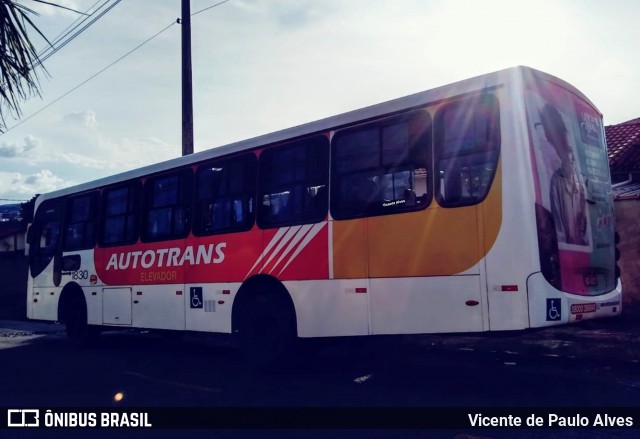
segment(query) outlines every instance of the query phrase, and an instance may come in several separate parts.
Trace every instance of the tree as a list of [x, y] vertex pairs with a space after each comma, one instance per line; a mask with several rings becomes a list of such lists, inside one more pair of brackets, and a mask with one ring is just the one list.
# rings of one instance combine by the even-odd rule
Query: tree
[[37, 198], [40, 194], [36, 194], [36, 195], [32, 197], [29, 201], [22, 203], [21, 202], [20, 209], [22, 221], [26, 223], [32, 223], [34, 216], [35, 202]]
[[46, 75], [46, 70], [42, 65], [27, 32], [28, 27], [32, 29], [48, 42], [46, 38], [29, 17], [29, 15], [38, 15], [33, 10], [12, 0], [0, 0], [0, 130], [0, 134], [6, 130], [5, 118], [8, 113], [15, 119], [19, 119], [22, 113], [20, 107], [21, 102], [35, 95], [40, 96], [39, 81], [36, 69], [38, 66]]

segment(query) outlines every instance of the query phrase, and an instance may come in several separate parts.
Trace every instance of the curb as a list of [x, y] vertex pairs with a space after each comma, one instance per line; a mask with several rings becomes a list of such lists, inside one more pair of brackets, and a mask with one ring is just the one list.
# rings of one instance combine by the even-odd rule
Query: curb
[[[568, 325], [518, 331], [475, 333], [407, 335], [396, 340], [399, 345], [412, 345], [421, 349], [501, 355], [506, 359], [531, 358], [555, 358], [596, 362], [604, 362], [636, 367], [640, 364], [640, 315], [628, 313], [616, 318], [592, 320]], [[11, 337], [32, 335], [65, 333], [64, 325], [53, 322], [18, 320], [0, 320], [0, 337]]]
[[23, 335], [29, 335], [50, 334], [64, 332], [64, 326], [54, 322], [25, 321], [11, 320], [0, 320], [0, 337], [15, 336], [16, 334]]
[[595, 363], [605, 362], [609, 365], [614, 364], [637, 367], [640, 362], [640, 325], [636, 321], [620, 318], [596, 320], [554, 327], [502, 333], [496, 332], [469, 334], [425, 335], [416, 340], [418, 344], [429, 349], [496, 354], [509, 358], [555, 358], [571, 360], [582, 360]]

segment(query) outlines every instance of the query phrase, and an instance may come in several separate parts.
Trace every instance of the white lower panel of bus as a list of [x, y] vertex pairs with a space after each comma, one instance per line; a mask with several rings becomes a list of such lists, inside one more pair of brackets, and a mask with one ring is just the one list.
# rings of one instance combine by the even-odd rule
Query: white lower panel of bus
[[395, 334], [483, 331], [483, 304], [480, 287], [480, 277], [476, 275], [457, 276], [418, 278], [366, 279], [295, 282], [285, 283], [293, 298], [298, 319], [298, 333], [300, 337], [314, 337]]
[[483, 331], [483, 301], [481, 297], [480, 276], [474, 275], [433, 277], [421, 278], [370, 279], [371, 334], [405, 334]]
[[102, 323], [106, 324], [121, 325], [132, 325], [132, 287], [126, 287], [124, 288], [103, 288], [103, 316]]
[[120, 314], [126, 318], [126, 302], [127, 290], [130, 290], [130, 323], [133, 327], [178, 330], [185, 330], [185, 304], [184, 285], [163, 285], [135, 286], [131, 288], [104, 288], [103, 293], [103, 322], [111, 324], [118, 324], [114, 322], [122, 321], [122, 317], [116, 321], [115, 317]]
[[303, 337], [342, 336], [369, 335], [369, 325], [367, 283], [367, 279], [346, 279], [343, 280], [305, 281], [283, 282], [291, 294], [296, 310], [298, 325], [298, 336]]
[[[483, 311], [486, 307], [481, 291], [480, 275], [453, 276], [414, 278], [358, 279], [283, 282], [295, 304], [299, 337], [319, 337], [398, 334], [483, 331]], [[130, 324], [135, 327], [229, 333], [231, 329], [231, 312], [234, 298], [241, 284], [237, 283], [200, 285], [162, 285], [128, 288], [104, 288], [101, 297], [90, 297], [89, 302], [103, 303], [101, 316], [90, 311], [92, 323], [114, 325]]]
[[227, 333], [231, 333], [231, 318], [234, 298], [242, 283], [225, 283], [223, 284], [189, 284], [185, 286], [185, 294], [184, 298], [185, 302], [186, 326], [187, 330], [195, 331]]
[[47, 320], [53, 320], [57, 319], [58, 307], [58, 302], [61, 289], [56, 287], [34, 287], [34, 288], [28, 301], [28, 306], [29, 312], [28, 316], [30, 319]]
[[[139, 328], [231, 333], [231, 313], [234, 297], [241, 283], [225, 283], [223, 284], [177, 284], [103, 288], [101, 298], [88, 296], [89, 322], [93, 324], [118, 325], [128, 325]], [[103, 304], [95, 307], [94, 302]]]

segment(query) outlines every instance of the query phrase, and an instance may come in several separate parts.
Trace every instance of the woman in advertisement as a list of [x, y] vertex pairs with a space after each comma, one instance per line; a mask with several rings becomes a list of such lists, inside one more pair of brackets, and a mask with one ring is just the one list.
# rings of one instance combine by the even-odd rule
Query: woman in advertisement
[[561, 161], [560, 167], [556, 169], [551, 178], [549, 195], [552, 215], [554, 220], [558, 241], [569, 244], [585, 246], [589, 244], [587, 232], [587, 218], [585, 210], [585, 187], [580, 172], [576, 169], [575, 156], [568, 139], [568, 131], [560, 113], [553, 105], [546, 103], [540, 113], [541, 121], [546, 139], [554, 148]]

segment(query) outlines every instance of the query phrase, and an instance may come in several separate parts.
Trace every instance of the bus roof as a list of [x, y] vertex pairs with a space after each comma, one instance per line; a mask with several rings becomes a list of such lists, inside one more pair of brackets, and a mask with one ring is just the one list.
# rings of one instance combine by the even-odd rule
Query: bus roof
[[259, 148], [269, 145], [296, 139], [380, 117], [419, 108], [431, 104], [480, 90], [497, 87], [509, 82], [517, 82], [526, 75], [532, 75], [555, 83], [575, 94], [595, 108], [591, 101], [573, 86], [558, 78], [526, 66], [518, 66], [486, 74], [366, 107], [304, 124], [198, 152], [187, 156], [183, 156], [77, 185], [40, 195], [37, 200], [36, 207], [44, 200], [91, 190], [162, 172], [168, 170], [191, 165], [218, 157]]

